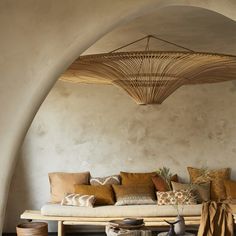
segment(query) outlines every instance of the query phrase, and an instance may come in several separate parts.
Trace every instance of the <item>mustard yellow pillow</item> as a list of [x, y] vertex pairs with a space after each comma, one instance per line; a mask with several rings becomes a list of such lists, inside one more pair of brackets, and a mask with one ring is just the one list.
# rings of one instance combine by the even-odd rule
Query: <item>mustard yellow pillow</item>
[[74, 185], [77, 184], [89, 184], [90, 172], [74, 173], [58, 172], [48, 173], [50, 185], [51, 201], [53, 203], [60, 203], [66, 194], [75, 192], [74, 191]]
[[224, 184], [224, 180], [229, 180], [230, 178], [230, 170], [229, 168], [225, 168], [214, 170], [206, 170], [189, 167], [188, 166], [188, 170], [190, 177], [190, 179], [192, 183], [198, 183], [211, 182], [210, 192], [211, 200], [217, 201], [226, 199], [226, 193]]
[[139, 185], [149, 185], [154, 187], [152, 180], [152, 176], [155, 176], [156, 174], [156, 172], [144, 173], [134, 173], [124, 172], [120, 172], [121, 180], [122, 185], [134, 185], [132, 186]]
[[94, 195], [96, 199], [95, 201], [95, 205], [114, 205], [115, 202], [114, 197], [114, 193], [111, 185], [75, 185], [74, 187], [74, 191], [76, 194], [89, 195]]
[[232, 199], [236, 199], [236, 181], [230, 180], [226, 180], [225, 179], [224, 184], [226, 191], [227, 199], [232, 200]]

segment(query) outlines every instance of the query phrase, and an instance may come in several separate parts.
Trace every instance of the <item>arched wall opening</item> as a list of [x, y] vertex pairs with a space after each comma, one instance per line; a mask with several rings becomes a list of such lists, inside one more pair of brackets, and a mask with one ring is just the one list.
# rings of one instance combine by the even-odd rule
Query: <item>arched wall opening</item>
[[[56, 9], [49, 8], [45, 15], [45, 22], [39, 25], [38, 20], [42, 18], [41, 14], [45, 11], [47, 4], [39, 3], [34, 6], [25, 4], [24, 8], [17, 5], [11, 6], [4, 12], [3, 17], [9, 13], [16, 14], [25, 14], [23, 21], [17, 24], [12, 28], [12, 32], [7, 30], [5, 36], [10, 36], [15, 29], [18, 34], [17, 27], [25, 24], [24, 32], [29, 33], [27, 24], [36, 28], [39, 33], [31, 32], [36, 35], [29, 43], [21, 33], [19, 48], [16, 46], [12, 47], [12, 54], [6, 51], [7, 46], [11, 46], [14, 41], [10, 41], [2, 45], [7, 60], [10, 61], [11, 71], [7, 66], [1, 72], [3, 80], [1, 82], [1, 104], [6, 113], [1, 118], [1, 134], [5, 133], [1, 138], [1, 148], [4, 170], [1, 174], [2, 185], [0, 190], [1, 222], [3, 220], [5, 205], [10, 179], [13, 173], [16, 154], [18, 148], [31, 121], [39, 106], [57, 78], [60, 73], [90, 44], [123, 20], [127, 20], [142, 14], [156, 7], [156, 8], [170, 4], [166, 2], [151, 1], [143, 3], [140, 0], [134, 7], [131, 0], [125, 7], [120, 3], [115, 10], [109, 4], [98, 6], [94, 6], [98, 13], [93, 20], [86, 18], [86, 23], [91, 27], [89, 33], [85, 28], [81, 29], [76, 33], [75, 27], [66, 35], [58, 35], [62, 28], [70, 25], [75, 20], [80, 21], [80, 18], [70, 13], [62, 19], [61, 27], [55, 27], [54, 35], [50, 34], [41, 34], [50, 30], [44, 27], [47, 20], [47, 25], [54, 26], [59, 23], [55, 21], [58, 12], [64, 7], [62, 2]], [[201, 3], [201, 6], [217, 11], [229, 16], [233, 16], [232, 12], [233, 6], [226, 4], [222, 5], [216, 1], [213, 5]], [[104, 12], [114, 13], [110, 17], [99, 19], [99, 15]], [[32, 51], [25, 51], [23, 58], [21, 50], [28, 48]], [[29, 16], [35, 21], [27, 22]], [[120, 14], [124, 14], [124, 19], [120, 20]], [[73, 4], [69, 4], [69, 8], [74, 8]], [[95, 30], [99, 26], [101, 27], [99, 32]], [[70, 10], [67, 5], [65, 13]], [[32, 14], [27, 12], [33, 8]], [[55, 38], [60, 42], [56, 44]], [[17, 122], [12, 118], [17, 117]], [[39, 14], [39, 18], [33, 18]], [[51, 13], [52, 17], [47, 18]], [[181, 4], [186, 4], [184, 0]], [[82, 7], [87, 8], [86, 4]], [[93, 21], [97, 22], [96, 26]], [[79, 12], [79, 8], [75, 9]]]

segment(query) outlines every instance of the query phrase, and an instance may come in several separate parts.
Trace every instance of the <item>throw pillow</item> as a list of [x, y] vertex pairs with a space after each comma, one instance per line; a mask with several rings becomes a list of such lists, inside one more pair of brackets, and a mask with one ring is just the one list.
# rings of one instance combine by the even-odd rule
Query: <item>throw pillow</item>
[[73, 194], [67, 194], [63, 199], [61, 203], [61, 205], [73, 206], [86, 207], [93, 207], [94, 204], [96, 199], [94, 195], [85, 195], [77, 194], [71, 193]]
[[75, 185], [75, 193], [85, 195], [94, 195], [96, 199], [95, 204], [96, 205], [114, 205], [115, 201], [114, 200], [114, 195], [113, 190], [111, 185]]
[[195, 195], [194, 194], [192, 191], [186, 189], [186, 190], [171, 191], [163, 192], [156, 192], [157, 196], [157, 204], [160, 205], [192, 205], [197, 204]]
[[101, 177], [91, 177], [90, 180], [90, 184], [93, 185], [112, 185], [112, 184], [116, 185], [120, 185], [120, 176], [118, 175], [111, 175], [113, 176]]
[[[167, 182], [160, 176], [157, 173], [156, 175], [152, 177], [152, 180], [155, 187], [156, 191], [162, 191], [160, 192], [170, 191], [171, 186], [168, 186]], [[172, 176], [171, 181], [178, 182], [178, 178], [177, 174], [176, 174]]]
[[210, 197], [211, 195], [211, 200], [218, 201], [226, 199], [226, 193], [224, 184], [224, 180], [229, 180], [230, 178], [230, 169], [228, 168], [224, 168], [216, 170], [205, 170], [189, 167], [188, 166], [188, 170], [190, 177], [192, 183], [202, 183], [211, 181], [211, 190]]
[[74, 191], [74, 185], [77, 184], [89, 184], [89, 178], [90, 174], [89, 172], [75, 173], [53, 172], [55, 173], [48, 173], [50, 185], [51, 198], [51, 202], [54, 203], [60, 203], [64, 197], [66, 193], [73, 193]]
[[155, 172], [147, 173], [136, 173], [120, 172], [121, 180], [122, 185], [132, 185], [134, 186], [138, 184], [139, 185], [149, 185], [153, 186], [152, 177], [153, 176], [157, 174]]
[[155, 198], [155, 194], [152, 187], [148, 185], [125, 186], [122, 185], [113, 185], [113, 187], [116, 197], [116, 204], [114, 205], [136, 205], [151, 204], [155, 204], [156, 202]]
[[174, 182], [173, 181], [171, 182], [173, 190], [175, 191], [189, 189], [194, 191], [196, 195], [198, 204], [199, 203], [206, 202], [210, 200], [210, 182], [198, 184], [186, 184]]
[[236, 199], [236, 181], [230, 180], [226, 180], [225, 179], [224, 184], [226, 191], [227, 199], [230, 200]]

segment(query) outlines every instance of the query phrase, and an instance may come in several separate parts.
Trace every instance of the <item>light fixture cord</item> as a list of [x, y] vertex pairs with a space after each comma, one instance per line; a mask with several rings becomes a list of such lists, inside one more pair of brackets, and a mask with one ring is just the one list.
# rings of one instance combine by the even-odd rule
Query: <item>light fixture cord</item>
[[149, 51], [149, 44], [150, 38], [153, 38], [160, 41], [164, 42], [168, 44], [170, 44], [185, 50], [192, 52], [194, 52], [194, 51], [190, 49], [180, 45], [166, 40], [156, 36], [150, 35], [144, 37], [127, 44], [111, 51], [107, 53], [112, 53], [124, 48], [128, 47], [129, 46], [145, 39], [147, 39], [147, 44], [145, 50], [146, 52], [147, 48]]

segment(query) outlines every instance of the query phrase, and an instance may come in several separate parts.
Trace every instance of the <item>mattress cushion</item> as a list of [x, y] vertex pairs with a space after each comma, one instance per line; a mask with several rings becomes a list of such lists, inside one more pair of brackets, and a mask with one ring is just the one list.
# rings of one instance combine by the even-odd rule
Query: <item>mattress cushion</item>
[[[177, 210], [173, 206], [169, 205], [160, 206], [156, 205], [138, 205], [116, 206], [97, 206], [92, 208], [88, 207], [64, 206], [57, 204], [45, 204], [41, 209], [41, 215], [54, 216], [77, 217], [144, 217], [171, 216], [177, 216]], [[198, 204], [196, 205], [185, 205], [182, 210], [182, 206], [178, 206], [181, 213], [182, 212], [184, 216], [200, 216], [201, 214], [202, 204]]]

